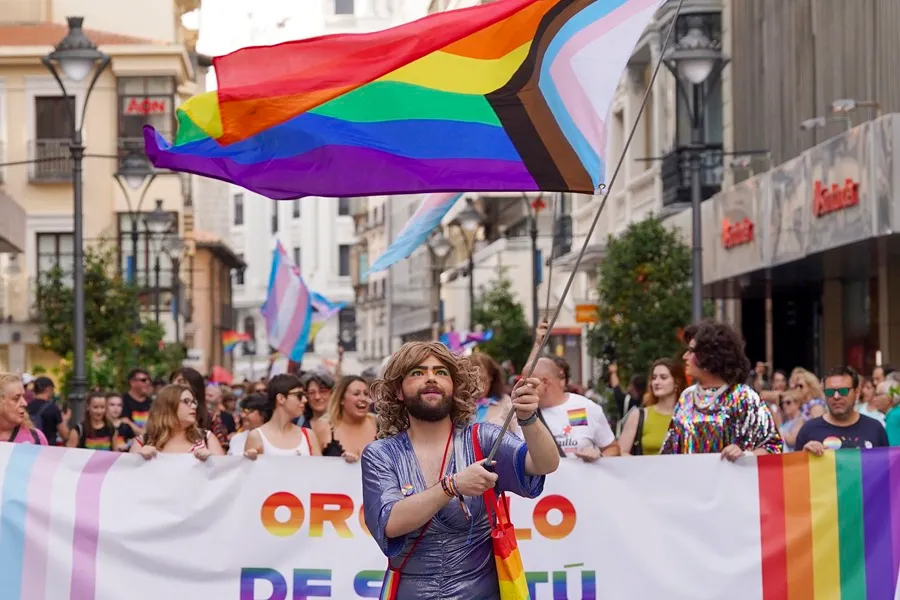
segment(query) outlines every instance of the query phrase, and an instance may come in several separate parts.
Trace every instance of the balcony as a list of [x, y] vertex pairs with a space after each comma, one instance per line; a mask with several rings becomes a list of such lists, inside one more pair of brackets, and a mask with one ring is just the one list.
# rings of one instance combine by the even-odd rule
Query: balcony
[[[678, 147], [663, 157], [661, 166], [662, 192], [662, 207], [667, 207], [679, 204], [691, 204], [691, 164], [692, 150], [688, 147]], [[724, 160], [723, 147], [719, 145], [708, 145], [706, 149], [701, 151], [700, 160], [701, 199], [705, 201], [721, 190], [724, 172]]]
[[35, 161], [30, 166], [29, 180], [33, 183], [53, 183], [70, 182], [72, 178], [72, 162], [70, 152], [70, 140], [66, 138], [45, 138], [32, 141], [29, 147], [29, 159]]

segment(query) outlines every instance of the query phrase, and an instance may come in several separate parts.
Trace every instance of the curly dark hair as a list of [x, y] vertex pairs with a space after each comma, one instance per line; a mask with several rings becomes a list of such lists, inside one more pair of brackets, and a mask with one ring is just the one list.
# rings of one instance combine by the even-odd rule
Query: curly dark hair
[[377, 438], [382, 439], [393, 436], [409, 428], [409, 416], [404, 402], [400, 398], [402, 382], [412, 368], [432, 356], [444, 364], [450, 372], [454, 387], [454, 400], [450, 415], [455, 426], [461, 428], [470, 424], [476, 412], [476, 402], [481, 390], [479, 369], [466, 357], [453, 355], [445, 345], [437, 342], [407, 342], [395, 353], [385, 367], [381, 378], [372, 383], [371, 388], [377, 414], [378, 431]]
[[692, 340], [695, 345], [693, 351], [696, 361], [697, 367], [706, 372], [722, 378], [725, 382], [732, 386], [745, 382], [749, 375], [751, 368], [751, 364], [745, 353], [745, 343], [741, 334], [728, 324], [707, 320], [684, 329], [684, 341], [689, 344]]

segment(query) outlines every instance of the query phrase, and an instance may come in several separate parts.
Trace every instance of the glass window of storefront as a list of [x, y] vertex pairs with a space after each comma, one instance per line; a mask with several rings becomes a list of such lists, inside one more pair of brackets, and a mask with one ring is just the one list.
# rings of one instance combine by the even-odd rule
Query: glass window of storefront
[[175, 81], [173, 77], [124, 77], [118, 78], [118, 98], [119, 114], [118, 141], [119, 155], [123, 157], [133, 153], [143, 155], [144, 143], [142, 130], [145, 125], [152, 125], [166, 140], [172, 140], [175, 128], [174, 114], [175, 98]]

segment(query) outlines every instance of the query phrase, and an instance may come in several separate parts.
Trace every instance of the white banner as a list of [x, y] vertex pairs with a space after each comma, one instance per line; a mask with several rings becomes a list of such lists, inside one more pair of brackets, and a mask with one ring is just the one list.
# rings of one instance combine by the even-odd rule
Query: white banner
[[[0, 583], [2, 600], [171, 600], [190, 599], [281, 600], [377, 598], [386, 562], [362, 523], [360, 467], [329, 458], [262, 457], [255, 463], [239, 457], [212, 458], [204, 465], [190, 456], [162, 456], [147, 462], [135, 455], [0, 444]], [[604, 459], [593, 465], [567, 460], [547, 481], [543, 495], [537, 500], [512, 499], [512, 513], [534, 600], [595, 599], [767, 600], [787, 597], [785, 582], [764, 571], [760, 502], [763, 495], [757, 461], [746, 457], [734, 465], [711, 456]], [[841, 598], [841, 574], [836, 589], [816, 571], [811, 581], [818, 595], [820, 585], [830, 585], [835, 598]], [[882, 523], [890, 524], [899, 511], [889, 504]], [[891, 562], [891, 528], [887, 527], [888, 566]], [[897, 568], [883, 576], [891, 578], [891, 597]], [[890, 598], [871, 594], [855, 598]], [[821, 563], [818, 548], [813, 563]]]

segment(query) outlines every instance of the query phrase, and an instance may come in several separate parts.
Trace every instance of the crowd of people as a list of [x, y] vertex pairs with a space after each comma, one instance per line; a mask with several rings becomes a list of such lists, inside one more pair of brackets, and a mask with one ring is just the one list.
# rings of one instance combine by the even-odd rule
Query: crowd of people
[[[483, 352], [460, 357], [438, 342], [411, 342], [392, 355], [376, 378], [319, 371], [280, 374], [266, 380], [226, 386], [209, 383], [196, 369], [180, 368], [166, 381], [155, 383], [144, 369], [130, 372], [125, 393], [93, 391], [87, 396], [82, 423], [71, 423], [71, 413], [55, 404], [53, 380], [0, 373], [0, 441], [136, 453], [150, 461], [160, 453], [191, 454], [202, 462], [215, 455], [233, 454], [255, 461], [260, 455], [317, 456], [361, 462], [365, 522], [389, 563], [383, 587], [394, 600], [442, 598], [499, 598], [498, 577], [490, 543], [505, 508], [504, 493], [534, 498], [541, 495], [545, 479], [565, 459], [593, 462], [618, 456], [717, 453], [725, 460], [798, 451], [821, 455], [827, 450], [868, 449], [900, 444], [900, 374], [883, 365], [866, 378], [847, 366], [833, 368], [820, 378], [803, 369], [767, 375], [764, 364], [751, 369], [740, 334], [729, 325], [708, 321], [686, 328], [683, 356], [655, 360], [646, 379], [635, 375], [623, 391], [614, 364], [609, 371], [610, 399], [598, 403], [571, 384], [568, 363], [556, 355], [538, 355], [546, 328], [540, 328], [528, 364], [535, 368], [524, 377], [508, 379], [508, 369]], [[611, 424], [603, 406], [625, 416]], [[501, 429], [511, 410], [515, 417], [505, 435]]]
[[[740, 335], [728, 325], [706, 321], [685, 331], [685, 355], [655, 360], [645, 378], [636, 374], [623, 391], [615, 364], [609, 367], [607, 384], [612, 393], [606, 404], [572, 384], [567, 361], [555, 355], [540, 355], [533, 371], [540, 399], [539, 419], [552, 434], [559, 455], [592, 462], [602, 457], [719, 452], [732, 461], [743, 453], [774, 453], [804, 450], [818, 454], [827, 449], [900, 446], [900, 373], [885, 365], [864, 376], [845, 366], [832, 369], [821, 378], [802, 368], [770, 373], [761, 362], [751, 369]], [[165, 381], [154, 381], [144, 368], [129, 373], [125, 392], [94, 390], [86, 396], [83, 421], [72, 424], [70, 411], [55, 402], [56, 386], [50, 378], [1, 374], [0, 382], [3, 401], [0, 413], [0, 441], [57, 445], [94, 450], [133, 452], [150, 459], [159, 452], [190, 452], [202, 460], [211, 455], [232, 454], [255, 458], [262, 454], [286, 454], [339, 457], [354, 463], [378, 434], [372, 373], [341, 376], [339, 364], [336, 373], [318, 369], [232, 385], [213, 384], [193, 368], [180, 368]], [[476, 352], [466, 360], [480, 375], [472, 421], [502, 425], [512, 405], [510, 393], [518, 379], [489, 355]], [[623, 416], [615, 422], [607, 419], [604, 404]], [[529, 365], [547, 329], [540, 328]], [[523, 431], [513, 419], [509, 430], [520, 437]]]

